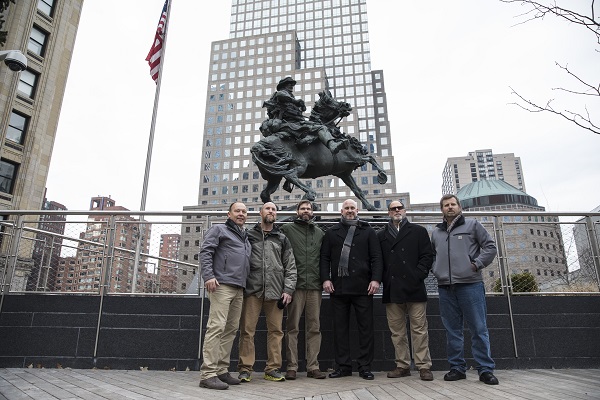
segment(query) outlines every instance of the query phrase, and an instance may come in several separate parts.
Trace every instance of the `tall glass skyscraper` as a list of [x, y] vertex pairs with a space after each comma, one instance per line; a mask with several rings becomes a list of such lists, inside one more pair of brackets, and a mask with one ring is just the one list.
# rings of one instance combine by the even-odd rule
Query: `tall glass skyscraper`
[[[242, 201], [253, 211], [261, 206], [260, 194], [265, 184], [252, 160], [250, 149], [262, 137], [258, 127], [267, 117], [263, 102], [271, 97], [280, 79], [290, 76], [297, 81], [294, 91], [295, 96], [304, 100], [307, 106], [306, 117], [321, 91], [328, 89], [337, 100], [348, 102], [353, 106], [352, 114], [339, 124], [342, 131], [359, 139], [388, 173], [388, 183], [381, 185], [377, 183], [377, 172], [368, 164], [356, 170], [353, 175], [371, 203], [380, 208], [386, 208], [386, 200], [401, 198], [408, 202], [408, 193], [397, 194], [392, 147], [383, 72], [371, 70], [366, 0], [232, 0], [229, 39], [212, 42], [206, 100], [205, 120], [198, 204], [185, 210], [225, 210], [232, 201]], [[317, 191], [317, 201], [323, 210], [338, 211], [343, 200], [356, 197], [341, 180], [331, 175], [305, 181]], [[271, 198], [280, 207], [294, 206], [305, 194], [298, 188], [289, 193], [280, 188]]]

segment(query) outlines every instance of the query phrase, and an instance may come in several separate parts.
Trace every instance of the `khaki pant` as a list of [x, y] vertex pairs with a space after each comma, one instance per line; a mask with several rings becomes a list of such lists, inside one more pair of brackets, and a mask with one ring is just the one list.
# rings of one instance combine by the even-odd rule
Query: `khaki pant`
[[428, 344], [428, 325], [426, 315], [427, 302], [414, 302], [401, 304], [390, 303], [386, 304], [386, 313], [392, 341], [395, 350], [396, 366], [400, 368], [410, 368], [411, 359], [406, 326], [406, 316], [409, 316], [413, 354], [415, 365], [418, 369], [430, 369], [432, 365]]
[[243, 296], [243, 289], [225, 285], [219, 285], [215, 292], [208, 293], [208, 297], [210, 301], [210, 309], [204, 341], [203, 348], [203, 363], [201, 367], [201, 380], [207, 379], [228, 372], [230, 361], [231, 350], [239, 325], [242, 308]]
[[262, 309], [265, 313], [267, 329], [267, 361], [265, 369], [265, 373], [281, 368], [282, 362], [282, 343], [284, 335], [282, 328], [283, 311], [277, 307], [277, 300], [267, 300], [251, 295], [243, 299], [242, 316], [240, 322], [239, 357], [238, 371], [253, 371], [253, 366], [255, 362], [255, 348], [254, 339], [257, 323]]
[[287, 370], [298, 371], [298, 338], [301, 316], [304, 310], [305, 318], [306, 365], [307, 371], [311, 371], [319, 368], [318, 357], [321, 344], [320, 319], [320, 312], [322, 297], [322, 290], [296, 290], [294, 294], [294, 300], [287, 308], [286, 333], [286, 348]]

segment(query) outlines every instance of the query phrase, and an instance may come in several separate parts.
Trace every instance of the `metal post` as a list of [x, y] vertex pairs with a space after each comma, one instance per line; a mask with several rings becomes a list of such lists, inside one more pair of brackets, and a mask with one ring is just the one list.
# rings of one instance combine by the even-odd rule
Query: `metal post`
[[108, 243], [103, 244], [106, 250], [104, 254], [102, 266], [103, 270], [101, 276], [102, 276], [99, 289], [100, 301], [98, 312], [97, 324], [93, 354], [93, 364], [95, 368], [97, 365], [97, 353], [103, 308], [104, 299], [110, 286], [110, 276], [114, 258], [114, 244], [116, 232], [116, 222], [115, 215], [111, 215], [108, 222], [107, 231], [107, 235]]
[[0, 313], [1, 315], [5, 295], [9, 293], [12, 282], [12, 279], [18, 256], [18, 250], [21, 236], [23, 229], [23, 224], [24, 216], [20, 215], [17, 219], [16, 225], [13, 229], [10, 251], [6, 258], [4, 271], [0, 285]]
[[506, 253], [504, 235], [504, 231], [501, 219], [496, 216], [494, 218], [495, 234], [497, 242], [497, 248], [498, 252], [497, 255], [500, 267], [500, 277], [504, 295], [506, 296], [512, 337], [513, 339], [513, 346], [515, 354], [515, 358], [519, 358], [515, 331], [515, 326], [512, 309], [511, 296], [512, 295], [510, 282], [511, 282], [508, 272], [509, 272], [506, 263]]
[[600, 288], [600, 255], [599, 244], [598, 242], [600, 238], [596, 235], [596, 231], [594, 228], [594, 223], [589, 215], [585, 217], [591, 251], [592, 254], [593, 264], [596, 270], [596, 282]]

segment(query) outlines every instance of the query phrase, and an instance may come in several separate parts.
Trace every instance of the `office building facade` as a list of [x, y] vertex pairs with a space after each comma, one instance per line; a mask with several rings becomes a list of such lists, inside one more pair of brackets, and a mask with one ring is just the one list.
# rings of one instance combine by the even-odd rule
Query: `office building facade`
[[471, 151], [465, 157], [454, 157], [448, 158], [442, 174], [443, 181], [442, 186], [442, 194], [456, 194], [462, 188], [473, 182], [484, 180], [501, 180], [522, 191], [526, 192], [524, 177], [520, 157], [515, 157], [514, 153], [498, 154], [494, 154], [491, 149]]
[[[322, 90], [330, 90], [334, 98], [350, 103], [353, 107], [352, 114], [339, 123], [341, 130], [363, 142], [389, 176], [388, 183], [381, 185], [376, 182], [377, 171], [368, 166], [358, 168], [353, 175], [371, 202], [377, 207], [384, 208], [386, 200], [396, 193], [396, 185], [383, 72], [371, 70], [366, 0], [285, 0], [263, 1], [232, 0], [229, 39], [212, 42], [207, 90], [198, 204], [184, 209], [223, 210], [233, 201], [243, 201], [252, 211], [261, 205], [260, 195], [265, 183], [252, 161], [251, 146], [262, 138], [259, 128], [267, 116], [263, 103], [269, 99], [281, 79], [290, 76], [297, 81], [294, 91], [295, 96], [304, 100], [307, 106], [306, 118]], [[354, 195], [341, 180], [332, 175], [306, 181], [317, 193], [317, 201], [323, 210], [336, 211], [345, 199]], [[305, 194], [298, 188], [289, 193], [280, 188], [271, 198], [281, 207], [294, 206]]]
[[0, 66], [0, 209], [6, 210], [0, 218], [6, 219], [10, 209], [37, 210], [42, 208], [47, 177], [63, 98], [82, 7], [84, 0], [58, 1], [41, 0], [12, 2], [4, 13], [5, 24], [3, 28], [8, 31], [6, 43], [0, 50], [20, 50], [27, 59], [27, 68], [20, 72], [11, 71], [3, 62]]

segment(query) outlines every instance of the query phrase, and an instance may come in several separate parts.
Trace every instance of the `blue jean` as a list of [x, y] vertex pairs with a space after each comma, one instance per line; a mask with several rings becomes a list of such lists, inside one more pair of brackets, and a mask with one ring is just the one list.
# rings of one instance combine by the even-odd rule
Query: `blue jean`
[[455, 369], [463, 373], [468, 369], [464, 356], [464, 323], [468, 328], [471, 334], [471, 349], [473, 358], [477, 364], [476, 368], [479, 374], [486, 372], [493, 372], [495, 364], [491, 356], [489, 333], [486, 322], [487, 309], [486, 307], [485, 290], [483, 282], [464, 284], [457, 284], [438, 287], [441, 318], [447, 333], [447, 356], [451, 369]]

